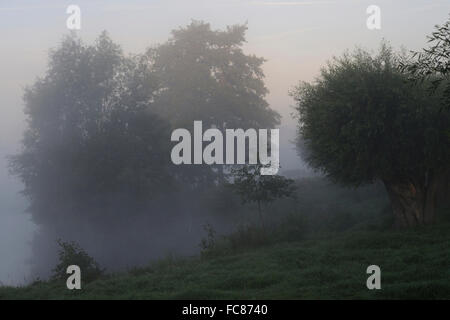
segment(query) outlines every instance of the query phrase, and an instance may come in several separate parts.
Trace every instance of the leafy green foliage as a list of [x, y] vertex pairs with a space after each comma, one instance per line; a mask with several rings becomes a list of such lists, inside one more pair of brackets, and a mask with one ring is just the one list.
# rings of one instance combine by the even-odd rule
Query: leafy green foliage
[[414, 80], [422, 81], [428, 79], [432, 81], [434, 91], [441, 86], [443, 86], [445, 102], [448, 108], [450, 108], [450, 33], [450, 18], [444, 25], [435, 25], [435, 30], [428, 38], [429, 48], [425, 48], [422, 52], [413, 52], [412, 57], [401, 62], [400, 67], [404, 70], [412, 74]]
[[[431, 90], [435, 91], [439, 90], [443, 92], [443, 101], [447, 110], [442, 112], [444, 117], [448, 117], [450, 108], [450, 25], [450, 18], [444, 25], [435, 25], [435, 31], [428, 37], [428, 41], [431, 47], [425, 49], [421, 52], [413, 52], [412, 57], [401, 62], [400, 66], [402, 70], [411, 74], [411, 79], [416, 82], [431, 81], [432, 85]], [[450, 126], [447, 126], [447, 135], [450, 140]], [[450, 187], [447, 186], [448, 195], [450, 191]], [[447, 178], [449, 185], [450, 183], [450, 178]], [[450, 177], [450, 171], [446, 174]]]
[[104, 274], [104, 270], [100, 268], [97, 262], [82, 249], [77, 243], [73, 242], [65, 242], [61, 240], [58, 240], [58, 244], [60, 248], [58, 255], [59, 255], [59, 261], [58, 265], [54, 268], [53, 273], [53, 279], [66, 279], [68, 276], [66, 272], [68, 266], [72, 265], [76, 265], [80, 268], [82, 276], [82, 280], [85, 282], [89, 282], [94, 280], [98, 278]]
[[233, 178], [232, 187], [236, 193], [240, 195], [243, 203], [252, 202], [268, 203], [280, 198], [292, 196], [294, 189], [293, 180], [279, 175], [261, 175], [260, 172], [262, 165], [245, 165], [239, 168], [233, 168], [231, 174]]
[[233, 168], [231, 174], [233, 182], [230, 186], [241, 198], [242, 202], [245, 203], [249, 202], [257, 204], [261, 223], [263, 226], [263, 222], [261, 210], [261, 205], [267, 204], [281, 198], [292, 196], [295, 189], [293, 180], [279, 175], [261, 175], [260, 170], [263, 166], [260, 164], [256, 165], [245, 165], [239, 168]]
[[448, 137], [445, 133], [450, 123], [449, 113], [441, 113], [440, 93], [428, 94], [429, 82], [418, 84], [407, 81], [408, 76], [399, 70], [399, 59], [388, 46], [383, 45], [378, 55], [374, 57], [360, 49], [335, 59], [321, 70], [321, 76], [312, 84], [302, 83], [291, 93], [297, 103], [296, 109], [299, 122], [299, 135], [298, 144], [300, 151], [310, 165], [324, 172], [335, 181], [353, 185], [373, 182], [377, 179], [419, 181], [416, 185], [423, 184], [428, 174], [438, 175], [449, 165], [450, 151]]

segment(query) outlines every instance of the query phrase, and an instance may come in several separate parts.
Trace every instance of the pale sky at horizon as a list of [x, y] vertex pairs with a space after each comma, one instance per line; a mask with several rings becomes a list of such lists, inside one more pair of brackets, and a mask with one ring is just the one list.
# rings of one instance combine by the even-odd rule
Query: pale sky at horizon
[[[299, 81], [311, 81], [330, 58], [356, 46], [376, 51], [383, 37], [396, 48], [403, 46], [409, 50], [419, 50], [426, 46], [426, 36], [432, 32], [434, 25], [444, 23], [450, 15], [450, 0], [335, 0], [279, 1], [191, 0], [146, 1], [50, 0], [46, 1], [24, 0], [10, 1], [0, 0], [0, 26], [1, 52], [0, 67], [1, 73], [0, 102], [0, 258], [9, 257], [0, 261], [0, 281], [5, 283], [21, 281], [27, 267], [16, 267], [28, 258], [29, 253], [26, 241], [30, 241], [34, 228], [25, 214], [18, 215], [25, 207], [16, 193], [21, 187], [14, 179], [8, 176], [4, 156], [16, 152], [24, 126], [22, 98], [23, 87], [30, 84], [46, 70], [48, 48], [55, 47], [64, 35], [68, 33], [66, 26], [66, 7], [74, 3], [81, 8], [82, 23], [81, 30], [77, 32], [84, 41], [91, 42], [103, 30], [107, 30], [114, 41], [121, 45], [126, 53], [141, 53], [148, 47], [168, 40], [171, 30], [189, 24], [192, 19], [211, 23], [213, 29], [222, 29], [229, 25], [247, 23], [248, 28], [245, 52], [268, 59], [264, 66], [267, 87], [271, 91], [267, 98], [271, 106], [284, 116], [280, 133], [282, 141], [281, 162], [287, 169], [296, 169], [299, 162], [289, 141], [295, 136], [294, 121], [289, 117], [291, 101], [287, 91]], [[381, 30], [368, 30], [366, 26], [367, 15], [366, 8], [370, 5], [378, 5], [381, 10]], [[283, 154], [286, 160], [283, 164]]]

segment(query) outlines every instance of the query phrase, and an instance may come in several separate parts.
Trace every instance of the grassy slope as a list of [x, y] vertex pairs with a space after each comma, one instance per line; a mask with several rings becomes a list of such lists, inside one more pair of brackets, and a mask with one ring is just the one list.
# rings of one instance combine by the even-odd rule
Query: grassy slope
[[[76, 292], [67, 290], [64, 282], [42, 282], [21, 288], [0, 288], [0, 299], [11, 298], [38, 299], [100, 298], [115, 299], [306, 299], [322, 299], [421, 298], [443, 298], [450, 299], [450, 224], [416, 231], [400, 232], [389, 231], [349, 232], [295, 242], [282, 243], [206, 258], [194, 258], [178, 260], [167, 259], [147, 268], [133, 270], [129, 273], [110, 275], [88, 284], [83, 284], [82, 290]], [[369, 291], [366, 287], [366, 267], [371, 264], [378, 264], [382, 269], [382, 290]]]

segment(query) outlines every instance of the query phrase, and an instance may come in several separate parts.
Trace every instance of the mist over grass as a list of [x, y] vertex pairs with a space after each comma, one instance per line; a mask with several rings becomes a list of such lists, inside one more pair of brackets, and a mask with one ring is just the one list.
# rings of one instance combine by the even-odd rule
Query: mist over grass
[[[300, 240], [283, 241], [249, 248], [241, 248], [237, 251], [220, 251], [207, 257], [182, 258], [168, 257], [145, 267], [133, 269], [125, 273], [110, 274], [90, 283], [84, 284], [82, 290], [68, 291], [65, 286], [65, 281], [37, 282], [25, 288], [0, 288], [0, 299], [270, 299], [450, 299], [450, 276], [448, 268], [450, 257], [447, 249], [450, 242], [448, 223], [437, 227], [430, 227], [417, 231], [399, 232], [394, 230], [345, 232], [310, 237]], [[380, 265], [382, 272], [382, 290], [367, 290], [366, 283], [367, 278], [366, 269], [371, 264]]]
[[[295, 87], [293, 96], [299, 113], [296, 117], [286, 111], [290, 102], [286, 82], [310, 79], [319, 67], [320, 45], [309, 46], [305, 57], [293, 50], [266, 57], [261, 53], [286, 49], [276, 46], [277, 32], [266, 38], [275, 40], [261, 47], [261, 37], [246, 33], [252, 24], [246, 23], [215, 29], [214, 25], [198, 19], [175, 29], [161, 42], [146, 34], [139, 39], [139, 53], [129, 54], [123, 49], [129, 41], [103, 31], [92, 41], [92, 34], [72, 33], [53, 43], [47, 59], [20, 91], [27, 120], [22, 141], [16, 149], [11, 136], [0, 143], [10, 160], [0, 163], [0, 298], [154, 298], [185, 299], [326, 298], [450, 298], [447, 249], [450, 217], [448, 167], [448, 113], [442, 113], [444, 80], [436, 93], [411, 87], [404, 81], [418, 70], [429, 75], [424, 55], [419, 68], [410, 60], [413, 71], [408, 75], [397, 66], [397, 57], [389, 64], [392, 52], [383, 44], [384, 55], [374, 59], [369, 51], [357, 50], [352, 58], [347, 54], [327, 72], [322, 70], [322, 78], [334, 81]], [[250, 194], [236, 194], [230, 166], [175, 166], [170, 160], [170, 133], [177, 128], [192, 129], [193, 121], [199, 120], [210, 128], [279, 128], [281, 133], [281, 176], [294, 179], [295, 192], [284, 197], [255, 203], [242, 203]], [[86, 260], [99, 267], [94, 277], [83, 283], [83, 292], [68, 292], [63, 281], [65, 264], [76, 263], [70, 255], [58, 260], [58, 241], [81, 249]], [[365, 268], [370, 264], [382, 265], [383, 292], [367, 292]], [[399, 233], [394, 227], [407, 199], [411, 221], [437, 225], [418, 227], [405, 220], [403, 225], [414, 229]], [[310, 156], [315, 141], [316, 160], [308, 162], [321, 173], [311, 171], [302, 160]], [[432, 208], [423, 220], [412, 217], [426, 207]], [[5, 85], [3, 89], [18, 97], [18, 89]], [[437, 198], [440, 204], [427, 206], [425, 200]], [[303, 131], [308, 114], [310, 133]], [[391, 70], [395, 81], [386, 81]], [[354, 77], [354, 71], [362, 72], [363, 77]], [[343, 182], [354, 187], [345, 187], [335, 182]], [[60, 277], [53, 275], [56, 265]], [[285, 78], [282, 69], [290, 69]], [[268, 94], [275, 87], [275, 97]]]

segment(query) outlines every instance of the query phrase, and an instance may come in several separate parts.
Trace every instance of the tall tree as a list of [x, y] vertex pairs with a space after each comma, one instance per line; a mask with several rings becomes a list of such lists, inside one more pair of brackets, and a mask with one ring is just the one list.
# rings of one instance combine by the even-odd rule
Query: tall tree
[[265, 59], [243, 53], [242, 47], [245, 41], [246, 25], [238, 25], [227, 27], [226, 31], [211, 30], [210, 24], [194, 20], [189, 26], [172, 31], [172, 37], [165, 43], [149, 50], [148, 55], [152, 61], [154, 71], [161, 82], [160, 92], [156, 101], [162, 114], [166, 115], [168, 119], [177, 126], [187, 127], [192, 125], [194, 120], [202, 120], [205, 127], [215, 126], [220, 129], [231, 128], [271, 128], [279, 123], [279, 114], [270, 108], [264, 97], [268, 91], [264, 84], [264, 76], [261, 66]]
[[46, 74], [26, 90], [24, 98], [28, 125], [23, 141], [23, 151], [11, 159], [12, 170], [24, 181], [25, 192], [30, 198], [33, 219], [40, 224], [52, 224], [66, 216], [93, 216], [102, 221], [107, 215], [131, 213], [134, 206], [145, 201], [168, 184], [169, 177], [168, 166], [170, 160], [167, 140], [169, 136], [168, 124], [149, 110], [156, 84], [151, 75], [148, 63], [141, 57], [128, 58], [124, 56], [119, 46], [112, 42], [106, 33], [102, 33], [93, 45], [86, 45], [74, 36], [67, 36], [58, 48], [50, 53], [50, 60]]
[[[160, 82], [160, 87], [155, 100], [159, 114], [169, 120], [173, 126], [192, 129], [194, 120], [201, 120], [205, 129], [214, 127], [224, 131], [227, 128], [272, 128], [278, 124], [280, 118], [279, 114], [270, 108], [265, 98], [268, 91], [264, 83], [264, 75], [261, 67], [264, 62], [263, 58], [245, 54], [242, 47], [245, 41], [245, 34], [247, 27], [243, 25], [237, 25], [229, 27], [224, 31], [212, 30], [208, 23], [193, 21], [189, 26], [172, 31], [172, 36], [167, 42], [149, 50], [147, 54], [152, 62], [153, 69]], [[204, 175], [205, 179], [215, 179], [210, 166], [195, 166], [188, 169], [189, 181], [197, 180]], [[219, 178], [223, 181], [223, 164], [216, 168]]]
[[299, 146], [304, 148], [304, 156], [310, 165], [322, 171], [335, 181], [355, 186], [379, 179], [383, 181], [389, 194], [397, 225], [404, 227], [431, 223], [435, 220], [436, 192], [440, 187], [442, 174], [448, 170], [450, 162], [450, 141], [446, 133], [450, 123], [449, 112], [442, 113], [442, 90], [430, 92], [430, 81], [415, 84], [407, 80], [408, 76], [399, 70], [399, 59], [388, 46], [383, 45], [378, 55], [374, 57], [361, 49], [332, 60], [313, 84], [300, 84], [291, 94], [297, 102], [297, 111], [299, 122]]

